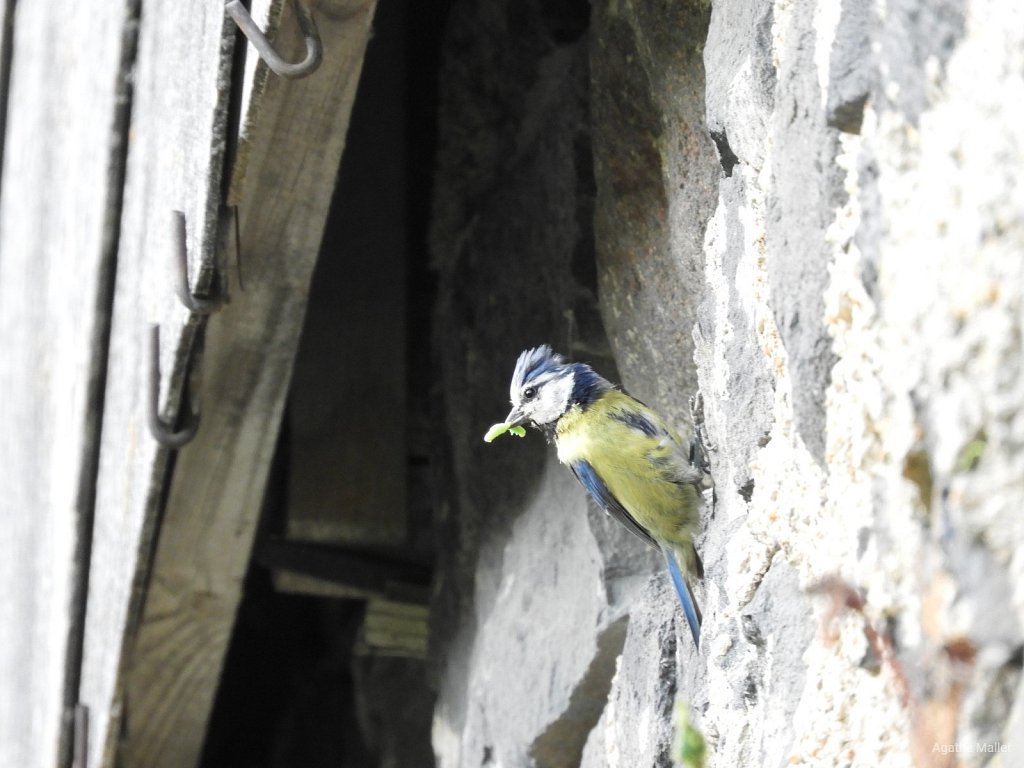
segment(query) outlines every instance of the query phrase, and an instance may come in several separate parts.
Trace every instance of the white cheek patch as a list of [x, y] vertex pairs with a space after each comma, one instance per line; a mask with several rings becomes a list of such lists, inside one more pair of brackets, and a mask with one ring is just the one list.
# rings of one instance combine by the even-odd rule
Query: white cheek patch
[[531, 410], [531, 417], [537, 424], [546, 424], [556, 421], [568, 408], [574, 384], [574, 375], [565, 375], [553, 379], [540, 386], [538, 398]]

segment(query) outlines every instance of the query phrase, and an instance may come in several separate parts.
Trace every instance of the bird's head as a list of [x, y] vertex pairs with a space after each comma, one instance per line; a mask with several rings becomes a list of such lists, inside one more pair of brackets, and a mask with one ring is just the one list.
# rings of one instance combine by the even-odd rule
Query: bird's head
[[513, 407], [506, 420], [508, 424], [517, 426], [530, 421], [540, 427], [549, 429], [574, 405], [586, 405], [612, 386], [587, 365], [576, 363], [568, 363], [547, 344], [521, 353], [517, 361], [510, 386], [510, 400]]

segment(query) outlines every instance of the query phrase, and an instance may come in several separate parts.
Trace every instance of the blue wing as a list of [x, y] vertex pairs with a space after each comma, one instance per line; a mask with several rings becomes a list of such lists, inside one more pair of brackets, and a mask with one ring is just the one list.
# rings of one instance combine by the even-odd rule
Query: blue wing
[[[638, 523], [612, 494], [590, 463], [584, 460], [577, 460], [569, 465], [575, 476], [595, 501], [600, 506], [633, 533], [652, 546], [660, 547], [651, 535]], [[672, 549], [667, 546], [661, 546], [673, 584], [678, 595], [696, 646], [699, 650], [699, 637], [701, 618], [694, 599], [683, 576], [678, 562]]]
[[668, 547], [662, 547], [672, 581], [682, 606], [683, 611], [688, 623], [695, 645], [699, 650], [699, 637], [701, 622], [701, 617], [692, 594], [683, 576], [674, 552]]
[[603, 481], [590, 463], [584, 460], [576, 460], [569, 465], [577, 479], [588, 492], [598, 505], [629, 530], [650, 545], [657, 548], [657, 544], [645, 528], [640, 525], [611, 493]]

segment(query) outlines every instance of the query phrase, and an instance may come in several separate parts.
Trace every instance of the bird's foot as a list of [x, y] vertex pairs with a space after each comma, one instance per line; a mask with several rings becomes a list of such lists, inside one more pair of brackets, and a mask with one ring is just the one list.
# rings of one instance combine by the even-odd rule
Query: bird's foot
[[704, 401], [702, 393], [698, 390], [697, 394], [692, 396], [689, 401], [691, 417], [694, 429], [690, 447], [690, 463], [699, 469], [705, 474], [710, 474], [709, 452], [716, 451], [715, 445], [711, 443], [707, 433], [704, 411]]

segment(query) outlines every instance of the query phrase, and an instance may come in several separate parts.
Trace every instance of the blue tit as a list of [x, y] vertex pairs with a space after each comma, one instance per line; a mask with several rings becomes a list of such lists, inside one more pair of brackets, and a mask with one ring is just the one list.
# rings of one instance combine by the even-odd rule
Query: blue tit
[[702, 577], [702, 565], [692, 543], [698, 520], [699, 487], [704, 473], [691, 462], [689, 447], [656, 413], [597, 374], [588, 364], [567, 362], [547, 345], [524, 351], [516, 363], [510, 389], [512, 409], [505, 421], [508, 427], [530, 422], [554, 442], [560, 462], [567, 465], [598, 505], [646, 543], [662, 551], [696, 646], [698, 646], [701, 617], [687, 580]]

